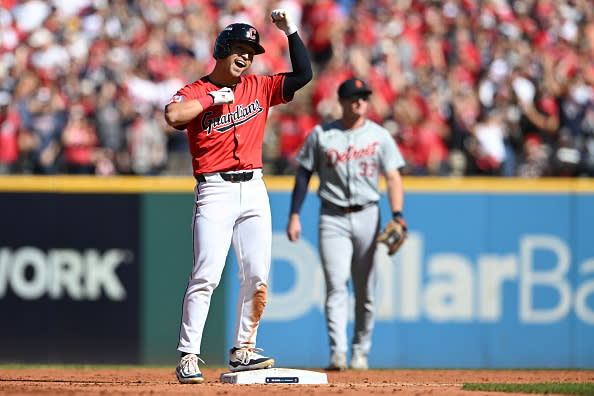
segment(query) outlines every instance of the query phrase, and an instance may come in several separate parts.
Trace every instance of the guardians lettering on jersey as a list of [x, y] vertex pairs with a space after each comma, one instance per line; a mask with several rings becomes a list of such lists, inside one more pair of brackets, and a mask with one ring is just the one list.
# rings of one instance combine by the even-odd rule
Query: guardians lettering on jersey
[[257, 98], [256, 100], [245, 107], [239, 104], [235, 108], [235, 112], [223, 114], [219, 116], [212, 117], [213, 112], [205, 112], [201, 122], [202, 129], [206, 131], [207, 137], [214, 131], [221, 133], [225, 132], [232, 128], [245, 123], [255, 117], [264, 110]]
[[328, 168], [332, 168], [336, 167], [339, 163], [347, 162], [351, 160], [362, 159], [368, 157], [375, 157], [377, 154], [377, 148], [380, 144], [380, 142], [376, 141], [369, 144], [368, 146], [361, 149], [357, 149], [354, 145], [350, 145], [346, 151], [342, 153], [335, 149], [331, 149], [327, 150], [325, 154], [326, 160], [326, 165]]

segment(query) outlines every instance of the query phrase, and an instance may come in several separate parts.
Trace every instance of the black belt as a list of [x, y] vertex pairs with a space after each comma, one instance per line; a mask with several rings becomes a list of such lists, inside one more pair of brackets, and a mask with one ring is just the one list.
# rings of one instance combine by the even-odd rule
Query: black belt
[[[248, 172], [234, 173], [219, 173], [220, 177], [225, 181], [234, 183], [248, 181], [252, 179], [254, 174], [253, 170]], [[198, 182], [206, 182], [205, 175], [200, 174], [195, 176], [195, 177]]]
[[376, 204], [376, 202], [370, 202], [363, 205], [356, 205], [344, 207], [335, 204], [325, 200], [321, 203], [325, 206], [336, 209], [344, 213], [347, 213], [358, 212], [364, 209]]

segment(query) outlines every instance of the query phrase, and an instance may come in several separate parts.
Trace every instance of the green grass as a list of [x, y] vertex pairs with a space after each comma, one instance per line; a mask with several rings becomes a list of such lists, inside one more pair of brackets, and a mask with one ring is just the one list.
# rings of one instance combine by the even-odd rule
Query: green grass
[[461, 389], [468, 390], [492, 391], [501, 392], [528, 393], [549, 394], [582, 395], [589, 395], [594, 396], [594, 383], [573, 383], [552, 382], [548, 383], [525, 383], [521, 384], [513, 383], [464, 383]]

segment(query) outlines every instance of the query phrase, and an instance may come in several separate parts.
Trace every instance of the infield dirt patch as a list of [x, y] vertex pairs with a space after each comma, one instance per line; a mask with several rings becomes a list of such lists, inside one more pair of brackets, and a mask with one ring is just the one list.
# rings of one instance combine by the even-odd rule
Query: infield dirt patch
[[465, 395], [478, 396], [513, 395], [505, 393], [465, 391], [461, 389], [463, 382], [497, 382], [520, 383], [547, 382], [594, 382], [594, 371], [590, 370], [409, 370], [403, 369], [335, 372], [319, 370], [314, 371], [327, 372], [329, 385], [267, 384], [246, 385], [224, 384], [219, 382], [219, 377], [226, 370], [205, 368], [201, 370], [205, 378], [205, 383], [197, 385], [187, 385], [179, 384], [174, 373], [174, 368], [44, 368], [34, 367], [32, 368], [0, 368], [0, 395], [40, 395], [44, 396], [55, 395], [199, 395], [236, 395], [247, 396], [280, 395], [368, 395], [383, 394], [406, 395]]

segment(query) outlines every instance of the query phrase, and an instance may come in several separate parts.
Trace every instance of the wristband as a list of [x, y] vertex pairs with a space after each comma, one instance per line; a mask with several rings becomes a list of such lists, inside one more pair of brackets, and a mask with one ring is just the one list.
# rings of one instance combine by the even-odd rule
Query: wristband
[[286, 36], [288, 36], [298, 31], [298, 28], [296, 24], [292, 23], [290, 25], [286, 25], [288, 26], [284, 29], [283, 29]]
[[397, 221], [398, 219], [403, 218], [403, 215], [401, 211], [395, 211], [391, 214], [393, 215], [393, 220]]
[[204, 110], [211, 106], [214, 102], [214, 97], [208, 94], [204, 96], [196, 100], [198, 100], [198, 101], [201, 105], [203, 109]]

